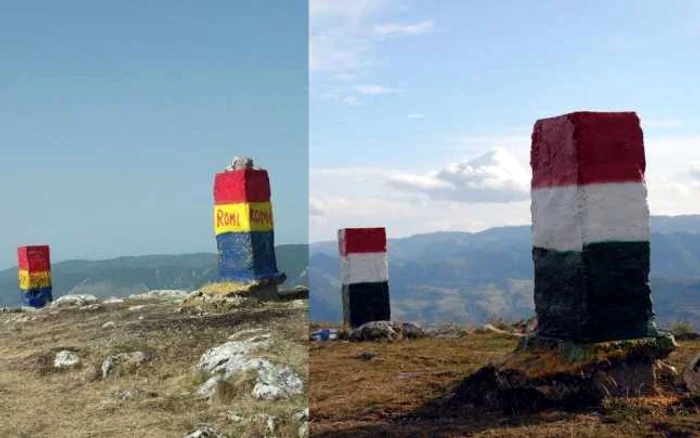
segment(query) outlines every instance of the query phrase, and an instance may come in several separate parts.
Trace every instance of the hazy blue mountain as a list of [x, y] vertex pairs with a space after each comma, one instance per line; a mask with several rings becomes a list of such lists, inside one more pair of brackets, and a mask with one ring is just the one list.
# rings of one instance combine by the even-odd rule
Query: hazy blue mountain
[[[155, 289], [177, 289], [192, 290], [207, 282], [215, 280], [217, 275], [217, 254], [197, 253], [194, 254], [131, 256], [99, 261], [85, 260], [71, 260], [52, 264], [52, 278], [55, 297], [70, 293], [81, 293], [92, 294], [99, 297], [123, 296]], [[286, 288], [307, 283], [308, 245], [281, 245], [276, 248], [279, 269], [287, 274]], [[17, 286], [17, 268], [0, 271], [0, 305], [16, 306], [20, 303], [20, 293]]]
[[[438, 323], [447, 321], [481, 323], [495, 317], [513, 319], [531, 316], [534, 312], [532, 287], [531, 230], [529, 226], [493, 228], [479, 233], [443, 232], [424, 234], [389, 241], [389, 266], [393, 317], [427, 323]], [[665, 324], [679, 319], [690, 320], [700, 329], [700, 216], [683, 216], [671, 217], [653, 216], [651, 220], [652, 235], [651, 240], [652, 292], [658, 319]], [[321, 242], [310, 245], [309, 281], [311, 288], [311, 320], [339, 321], [342, 317], [337, 250], [335, 242]]]

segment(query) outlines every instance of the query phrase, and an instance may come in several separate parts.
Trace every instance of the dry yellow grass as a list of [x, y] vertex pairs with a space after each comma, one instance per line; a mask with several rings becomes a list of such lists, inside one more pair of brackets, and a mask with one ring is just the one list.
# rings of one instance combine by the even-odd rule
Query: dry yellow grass
[[[648, 398], [612, 399], [598, 409], [582, 412], [549, 411], [527, 416], [505, 416], [497, 412], [487, 412], [475, 407], [464, 407], [460, 412], [447, 412], [436, 402], [448, 394], [465, 377], [490, 361], [498, 360], [515, 348], [517, 339], [506, 335], [487, 333], [470, 335], [457, 339], [430, 339], [406, 340], [391, 344], [330, 342], [314, 344], [310, 350], [310, 380], [311, 436], [316, 437], [526, 437], [639, 437], [689, 437], [700, 436], [700, 401], [674, 393]], [[680, 348], [670, 356], [669, 362], [681, 371], [693, 354], [700, 350], [700, 342], [680, 342]]]
[[[38, 312], [32, 322], [5, 322], [24, 314], [0, 314], [0, 437], [179, 437], [194, 430], [199, 423], [209, 423], [234, 436], [255, 437], [260, 426], [252, 424], [242, 426], [227, 420], [227, 413], [232, 410], [245, 417], [259, 412], [281, 417], [279, 437], [296, 436], [298, 426], [287, 419], [307, 406], [305, 394], [286, 401], [270, 402], [253, 400], [246, 389], [251, 383], [243, 379], [231, 382], [219, 399], [211, 403], [193, 394], [200, 377], [194, 374], [192, 368], [207, 349], [226, 341], [229, 336], [244, 329], [261, 328], [272, 332], [274, 340], [270, 355], [281, 357], [307, 380], [307, 307], [286, 303], [269, 303], [257, 309], [239, 309], [226, 313], [199, 316], [174, 312], [176, 304], [154, 300], [139, 310], [129, 310], [130, 304], [110, 305], [93, 311], [72, 309]], [[141, 366], [105, 380], [101, 379], [99, 368], [106, 355], [137, 350], [147, 352], [153, 359]], [[57, 372], [52, 365], [55, 351], [67, 349], [77, 352], [83, 360], [82, 368]], [[134, 399], [121, 399], [114, 395], [123, 390], [137, 391]], [[114, 321], [115, 327], [101, 328], [106, 321]]]
[[214, 282], [206, 284], [198, 289], [203, 293], [209, 295], [220, 295], [243, 294], [249, 293], [256, 285], [252, 283], [224, 282]]

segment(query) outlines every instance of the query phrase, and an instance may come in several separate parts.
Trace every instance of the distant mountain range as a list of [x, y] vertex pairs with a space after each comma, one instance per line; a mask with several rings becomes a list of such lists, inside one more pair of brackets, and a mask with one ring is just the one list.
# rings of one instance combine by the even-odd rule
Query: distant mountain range
[[[516, 319], [533, 316], [532, 284], [531, 231], [529, 226], [493, 228], [479, 233], [453, 232], [438, 232], [390, 240], [389, 247], [391, 299], [393, 318], [433, 324], [444, 322], [474, 323], [480, 324], [492, 318]], [[100, 297], [123, 296], [155, 289], [180, 289], [191, 290], [216, 279], [216, 254], [197, 253], [180, 255], [158, 255], [123, 257], [102, 261], [73, 260], [54, 263], [52, 269], [55, 297], [70, 293], [88, 293]], [[654, 308], [661, 323], [666, 324], [680, 320], [690, 321], [700, 330], [700, 216], [655, 217], [651, 217], [651, 277]], [[336, 242], [322, 242], [308, 245], [281, 245], [277, 247], [278, 266], [288, 274], [287, 287], [310, 284], [311, 320], [336, 322], [342, 319], [340, 299], [339, 266]], [[0, 305], [18, 306], [17, 268], [0, 271]]]
[[[533, 295], [533, 267], [531, 255], [532, 244], [530, 226], [493, 228], [479, 233], [455, 232], [439, 232], [389, 240], [389, 270], [393, 318], [432, 324], [452, 322], [481, 324], [492, 318], [517, 319], [532, 316], [534, 312]], [[700, 215], [670, 217], [657, 215], [651, 218], [651, 277], [654, 308], [661, 325], [680, 320], [690, 321], [700, 330]], [[309, 281], [311, 288], [311, 320], [337, 322], [342, 318], [337, 247], [336, 242], [321, 242], [310, 245]]]
[[[55, 298], [67, 294], [91, 294], [100, 298], [125, 296], [157, 289], [175, 289], [192, 290], [208, 282], [215, 280], [217, 276], [217, 254], [195, 253], [194, 254], [131, 256], [99, 261], [73, 260], [60, 262], [52, 264], [52, 279]], [[278, 268], [287, 274], [286, 288], [307, 284], [308, 245], [281, 245], [276, 248]], [[0, 305], [15, 306], [20, 304], [20, 293], [18, 289], [17, 268], [0, 271]]]

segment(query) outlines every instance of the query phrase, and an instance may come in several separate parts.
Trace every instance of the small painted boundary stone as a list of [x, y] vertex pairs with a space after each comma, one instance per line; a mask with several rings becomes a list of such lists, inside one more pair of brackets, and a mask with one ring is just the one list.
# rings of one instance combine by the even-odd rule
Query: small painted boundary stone
[[387, 321], [391, 319], [389, 288], [386, 228], [346, 228], [338, 230], [338, 240], [341, 270], [342, 297], [344, 321], [345, 325], [353, 329], [372, 321]]

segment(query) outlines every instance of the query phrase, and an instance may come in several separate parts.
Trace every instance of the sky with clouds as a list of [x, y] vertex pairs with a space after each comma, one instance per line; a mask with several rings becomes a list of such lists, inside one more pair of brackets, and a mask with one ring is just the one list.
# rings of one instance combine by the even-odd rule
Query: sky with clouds
[[549, 0], [530, 2], [379, 0], [310, 0], [310, 236], [312, 241], [333, 239], [338, 228], [358, 226], [386, 226], [391, 238], [441, 230], [477, 231], [495, 226], [529, 224], [529, 153], [531, 128], [537, 119], [579, 110], [636, 111], [640, 116], [645, 136], [649, 201], [652, 214], [700, 214], [700, 89], [697, 85], [697, 73], [700, 69], [700, 1], [591, 1], [584, 4]]

